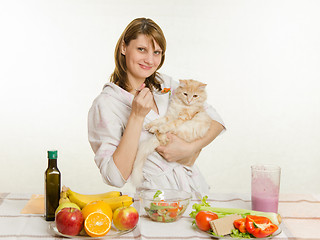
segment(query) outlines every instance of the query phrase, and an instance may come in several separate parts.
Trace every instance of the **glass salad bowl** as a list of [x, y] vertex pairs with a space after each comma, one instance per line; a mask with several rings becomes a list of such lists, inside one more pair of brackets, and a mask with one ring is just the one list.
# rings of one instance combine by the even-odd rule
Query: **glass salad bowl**
[[187, 208], [189, 204], [193, 194], [183, 191], [170, 189], [164, 189], [162, 190], [144, 190], [139, 193], [139, 196], [142, 208], [146, 211], [147, 215], [154, 221], [161, 222], [173, 222], [181, 218], [181, 217]]

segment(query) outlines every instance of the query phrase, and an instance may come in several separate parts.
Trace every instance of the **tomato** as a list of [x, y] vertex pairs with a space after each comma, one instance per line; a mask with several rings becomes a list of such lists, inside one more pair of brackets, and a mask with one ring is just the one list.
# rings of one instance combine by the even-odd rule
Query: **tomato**
[[199, 229], [203, 231], [209, 231], [211, 227], [209, 222], [213, 220], [218, 219], [218, 215], [212, 212], [208, 211], [199, 211], [195, 218], [196, 224]]

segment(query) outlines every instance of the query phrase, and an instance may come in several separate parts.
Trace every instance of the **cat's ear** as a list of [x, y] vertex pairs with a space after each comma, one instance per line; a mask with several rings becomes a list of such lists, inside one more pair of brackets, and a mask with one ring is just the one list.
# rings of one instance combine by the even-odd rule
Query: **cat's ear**
[[205, 88], [207, 85], [208, 84], [201, 83], [199, 86], [200, 89], [205, 89]]
[[187, 80], [179, 80], [180, 86], [185, 87], [187, 84]]

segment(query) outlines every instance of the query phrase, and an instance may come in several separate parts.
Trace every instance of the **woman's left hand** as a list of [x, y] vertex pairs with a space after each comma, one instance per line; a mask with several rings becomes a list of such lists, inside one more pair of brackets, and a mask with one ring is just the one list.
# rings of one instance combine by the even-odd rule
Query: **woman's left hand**
[[164, 158], [169, 162], [178, 162], [185, 165], [189, 166], [193, 165], [201, 150], [196, 152], [194, 148], [192, 143], [189, 143], [185, 141], [173, 134], [169, 133], [167, 133], [167, 138], [168, 136], [169, 141], [167, 145], [162, 145], [156, 148], [156, 151]]

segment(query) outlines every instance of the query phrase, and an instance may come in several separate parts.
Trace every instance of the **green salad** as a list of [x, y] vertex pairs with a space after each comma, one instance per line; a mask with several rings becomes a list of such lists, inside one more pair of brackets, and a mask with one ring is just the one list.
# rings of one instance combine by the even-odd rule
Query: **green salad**
[[160, 222], [172, 222], [176, 220], [177, 218], [182, 212], [184, 208], [184, 205], [179, 202], [180, 201], [168, 203], [163, 199], [161, 199], [161, 195], [162, 193], [159, 189], [155, 194], [153, 198], [154, 202], [151, 202], [150, 207], [145, 207], [145, 210], [152, 220]]

